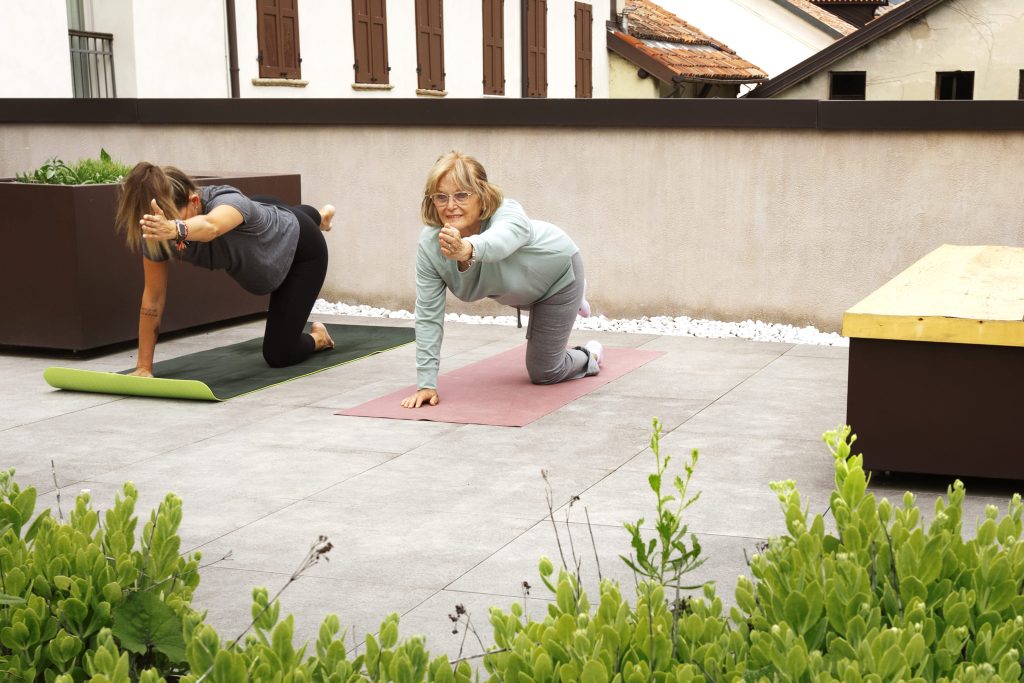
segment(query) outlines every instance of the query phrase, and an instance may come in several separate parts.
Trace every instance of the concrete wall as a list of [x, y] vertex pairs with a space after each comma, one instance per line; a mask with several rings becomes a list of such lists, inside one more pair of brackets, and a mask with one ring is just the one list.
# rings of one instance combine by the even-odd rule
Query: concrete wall
[[[753, 129], [531, 127], [527, 128], [342, 126], [189, 126], [0, 124], [0, 177], [31, 168], [53, 154], [72, 159], [93, 154], [100, 145], [127, 162], [143, 158], [196, 170], [235, 170], [302, 173], [304, 201], [316, 205], [330, 201], [340, 208], [334, 229], [327, 237], [332, 259], [323, 295], [328, 299], [412, 310], [414, 255], [420, 227], [417, 216], [425, 173], [439, 154], [454, 147], [476, 155], [509, 196], [519, 199], [531, 216], [561, 225], [583, 250], [594, 311], [615, 317], [663, 314], [701, 316], [730, 320], [751, 318], [839, 329], [842, 312], [932, 249], [944, 243], [1024, 246], [1024, 219], [1020, 210], [1024, 173], [1007, 173], [1024, 159], [1024, 136], [1019, 132], [877, 132]], [[491, 303], [450, 308], [477, 313], [507, 311]]]
[[936, 71], [975, 71], [974, 100], [1018, 99], [1020, 72], [1024, 67], [1024, 11], [1021, 0], [948, 0], [912, 22], [831, 65], [811, 78], [775, 96], [792, 99], [828, 99], [830, 71], [866, 71], [866, 100], [935, 100]]
[[71, 97], [73, 93], [70, 59], [67, 12], [65, 0], [11, 0], [2, 4], [4, 16], [0, 24], [0, 97], [38, 97], [42, 98]]

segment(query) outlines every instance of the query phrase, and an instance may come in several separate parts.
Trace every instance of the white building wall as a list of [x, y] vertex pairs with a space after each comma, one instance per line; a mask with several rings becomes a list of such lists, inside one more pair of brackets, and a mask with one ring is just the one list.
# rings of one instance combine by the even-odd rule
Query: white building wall
[[116, 91], [117, 97], [130, 98], [139, 97], [136, 58], [136, 54], [140, 47], [135, 40], [135, 0], [92, 0], [85, 3], [85, 20], [90, 30], [114, 35], [112, 43], [113, 61]]
[[657, 0], [658, 4], [732, 49], [740, 56], [759, 67], [773, 77], [832, 44], [836, 38], [770, 0]]
[[86, 17], [93, 30], [113, 34], [114, 68], [118, 97], [141, 98], [198, 98], [230, 96], [227, 62], [226, 26], [223, 3], [206, 0], [177, 0], [171, 12], [166, 5], [148, 0], [92, 0], [86, 4]]
[[57, 98], [73, 96], [66, 4], [64, 0], [4, 0], [3, 5], [4, 19], [0, 23], [0, 96], [9, 98], [22, 97]]
[[829, 93], [830, 71], [864, 71], [866, 75], [866, 100], [935, 100], [936, 72], [961, 70], [975, 72], [974, 100], [1009, 100], [1018, 98], [1021, 70], [1024, 66], [1024, 13], [1021, 0], [960, 0], [937, 6], [923, 16], [842, 59], [808, 79], [776, 96], [789, 99], [828, 99]]
[[[144, 98], [195, 98], [231, 96], [224, 2], [211, 0], [181, 0], [171, 3], [154, 0], [90, 0], [85, 4], [88, 30], [114, 34], [114, 65], [118, 96]], [[259, 79], [256, 3], [251, 0], [236, 0], [236, 12], [240, 97], [331, 98], [417, 97], [415, 20], [412, 0], [389, 0], [387, 10], [390, 90], [368, 90], [354, 87], [352, 18], [350, 1], [305, 0], [299, 4], [299, 34], [301, 53], [301, 82], [267, 85]], [[12, 6], [0, 30], [7, 59], [0, 61], [0, 97], [72, 97], [65, 0], [7, 0]], [[482, 6], [479, 0], [444, 0], [446, 97], [482, 97]], [[573, 0], [548, 0], [548, 97], [575, 97], [575, 37]], [[522, 33], [520, 0], [505, 0], [505, 97], [522, 97]], [[593, 97], [608, 97], [609, 68], [604, 26], [613, 0], [593, 0]]]

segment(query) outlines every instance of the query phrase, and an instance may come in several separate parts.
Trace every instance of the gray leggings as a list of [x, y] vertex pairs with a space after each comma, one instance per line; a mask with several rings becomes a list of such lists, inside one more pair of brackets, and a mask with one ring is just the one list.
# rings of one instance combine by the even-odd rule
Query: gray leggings
[[599, 367], [588, 351], [581, 347], [567, 348], [567, 343], [584, 295], [584, 272], [582, 259], [578, 251], [572, 258], [572, 266], [575, 277], [574, 281], [553, 295], [542, 301], [532, 304], [526, 334], [527, 341], [526, 365], [532, 384], [551, 384], [598, 373]]

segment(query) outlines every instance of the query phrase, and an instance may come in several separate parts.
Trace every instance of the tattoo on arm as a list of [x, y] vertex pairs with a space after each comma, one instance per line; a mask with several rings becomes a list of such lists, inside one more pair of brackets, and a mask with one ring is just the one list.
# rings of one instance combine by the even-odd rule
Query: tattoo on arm
[[159, 317], [159, 313], [156, 308], [146, 307], [142, 307], [140, 311], [141, 315], [149, 317]]

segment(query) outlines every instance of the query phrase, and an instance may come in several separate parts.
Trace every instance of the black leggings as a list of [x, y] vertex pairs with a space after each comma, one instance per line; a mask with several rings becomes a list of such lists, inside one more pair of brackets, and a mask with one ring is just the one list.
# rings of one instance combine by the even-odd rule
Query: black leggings
[[299, 237], [293, 261], [285, 278], [278, 288], [271, 293], [262, 351], [265, 361], [272, 367], [286, 367], [303, 361], [315, 351], [315, 342], [312, 336], [304, 332], [304, 328], [326, 276], [328, 261], [328, 254], [326, 242], [320, 229], [321, 215], [316, 209], [308, 205], [288, 206], [276, 198], [267, 196], [252, 196], [252, 200], [260, 203], [277, 205], [289, 209], [298, 219]]

